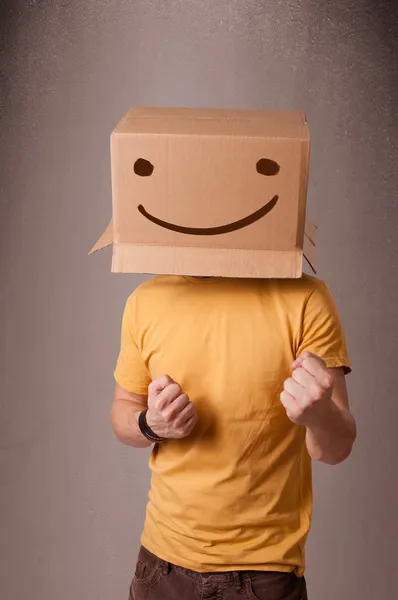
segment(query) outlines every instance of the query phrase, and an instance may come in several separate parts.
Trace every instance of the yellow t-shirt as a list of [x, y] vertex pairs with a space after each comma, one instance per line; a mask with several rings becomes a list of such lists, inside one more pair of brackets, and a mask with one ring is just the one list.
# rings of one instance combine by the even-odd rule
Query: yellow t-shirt
[[294, 571], [301, 577], [305, 570], [305, 543], [310, 527], [312, 512], [312, 484], [311, 461], [305, 445], [305, 428], [290, 422], [280, 399], [284, 381], [291, 375], [291, 362], [306, 348], [324, 359], [328, 367], [344, 367], [346, 372], [350, 371], [344, 335], [334, 302], [325, 284], [316, 278], [304, 275], [301, 279], [260, 280], [158, 276], [140, 285], [128, 298], [122, 321], [121, 348], [115, 372], [115, 380], [129, 392], [146, 395], [149, 382], [166, 373], [180, 384], [195, 405], [198, 413], [198, 423], [191, 436], [180, 440], [168, 440], [154, 447], [149, 463], [152, 477], [144, 529], [141, 542], [150, 551], [166, 561], [201, 572], [240, 570], [259, 570]]

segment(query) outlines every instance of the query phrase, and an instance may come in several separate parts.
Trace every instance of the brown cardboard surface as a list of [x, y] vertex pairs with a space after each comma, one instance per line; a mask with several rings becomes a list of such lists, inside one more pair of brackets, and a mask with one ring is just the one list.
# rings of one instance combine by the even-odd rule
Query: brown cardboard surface
[[303, 254], [312, 269], [315, 274], [316, 272], [316, 240], [317, 226], [308, 219], [306, 219], [305, 224], [305, 232], [303, 246]]
[[111, 134], [111, 154], [113, 219], [91, 252], [113, 243], [112, 272], [135, 272], [195, 275], [217, 275], [229, 277], [301, 277], [303, 246], [310, 244], [308, 252], [310, 265], [314, 263], [314, 227], [310, 225], [304, 237], [305, 214], [309, 161], [309, 136], [307, 124], [303, 112], [151, 108], [135, 108], [128, 112]]
[[261, 137], [281, 139], [293, 139], [307, 136], [307, 125], [304, 112], [296, 111], [259, 111], [216, 109], [163, 108], [139, 107], [130, 110], [115, 128], [114, 133], [120, 135], [125, 134], [129, 135], [133, 132], [138, 135], [142, 134], [177, 135], [196, 135], [203, 136], [210, 135], [256, 137]]
[[302, 252], [298, 250], [280, 252], [269, 250], [263, 251], [235, 249], [189, 248], [189, 252], [181, 252], [179, 247], [173, 246], [157, 246], [131, 245], [119, 243], [114, 246], [111, 271], [115, 273], [148, 273], [203, 276], [263, 278], [300, 277], [302, 273]]
[[310, 219], [306, 218], [305, 223], [305, 235], [314, 246], [316, 246], [316, 240], [317, 230], [318, 228]]
[[91, 254], [98, 250], [102, 249], [113, 243], [114, 239], [113, 226], [113, 220], [112, 218], [107, 227], [102, 235], [90, 251], [89, 254]]

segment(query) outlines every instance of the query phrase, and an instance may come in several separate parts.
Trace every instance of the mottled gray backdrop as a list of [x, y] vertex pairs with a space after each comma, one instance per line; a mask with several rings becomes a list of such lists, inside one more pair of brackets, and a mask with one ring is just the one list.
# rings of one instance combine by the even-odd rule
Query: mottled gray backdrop
[[113, 600], [126, 598], [139, 541], [149, 482], [147, 452], [126, 448], [115, 442], [107, 419], [114, 385], [112, 375], [119, 345], [120, 321], [125, 299], [142, 277], [110, 274], [110, 249], [88, 258], [86, 254], [110, 218], [109, 134], [124, 112], [133, 104], [145, 104], [306, 110], [312, 134], [311, 179], [309, 189], [309, 215], [319, 226], [319, 276], [326, 280], [336, 299], [345, 326], [354, 369], [349, 381], [351, 404], [358, 421], [359, 437], [352, 458], [338, 467], [315, 464], [313, 528], [309, 538], [307, 579], [311, 600], [393, 600], [396, 590], [398, 520], [397, 443], [397, 254], [398, 122], [397, 19], [392, 2], [307, 0], [179, 0], [149, 1], [105, 0], [23, 1], [1, 2], [0, 223], [0, 346], [0, 456], [1, 464], [0, 527], [0, 597], [9, 600]]

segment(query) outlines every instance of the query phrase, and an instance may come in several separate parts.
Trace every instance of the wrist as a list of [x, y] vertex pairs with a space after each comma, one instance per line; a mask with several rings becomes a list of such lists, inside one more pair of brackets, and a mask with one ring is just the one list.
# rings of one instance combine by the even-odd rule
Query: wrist
[[156, 430], [157, 430], [157, 424], [152, 411], [150, 408], [146, 408], [145, 419], [148, 426], [155, 435], [159, 435]]
[[149, 424], [147, 418], [148, 413], [148, 409], [144, 409], [138, 416], [138, 422], [139, 428], [143, 436], [148, 440], [154, 443], [163, 442], [166, 438], [158, 435], [151, 427], [151, 419]]
[[321, 410], [319, 410], [312, 415], [304, 425], [308, 432], [316, 433], [317, 432], [328, 431], [334, 428], [336, 424], [340, 422], [340, 410], [335, 404], [332, 400], [326, 400]]

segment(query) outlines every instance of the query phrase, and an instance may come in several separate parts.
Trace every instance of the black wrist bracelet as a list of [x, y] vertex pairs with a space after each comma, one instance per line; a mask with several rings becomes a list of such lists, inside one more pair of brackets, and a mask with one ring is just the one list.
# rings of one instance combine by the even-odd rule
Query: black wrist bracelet
[[149, 409], [144, 409], [140, 414], [138, 420], [138, 424], [141, 432], [144, 437], [150, 441], [156, 443], [165, 441], [167, 438], [160, 437], [152, 431], [148, 425], [146, 418], [147, 410]]

